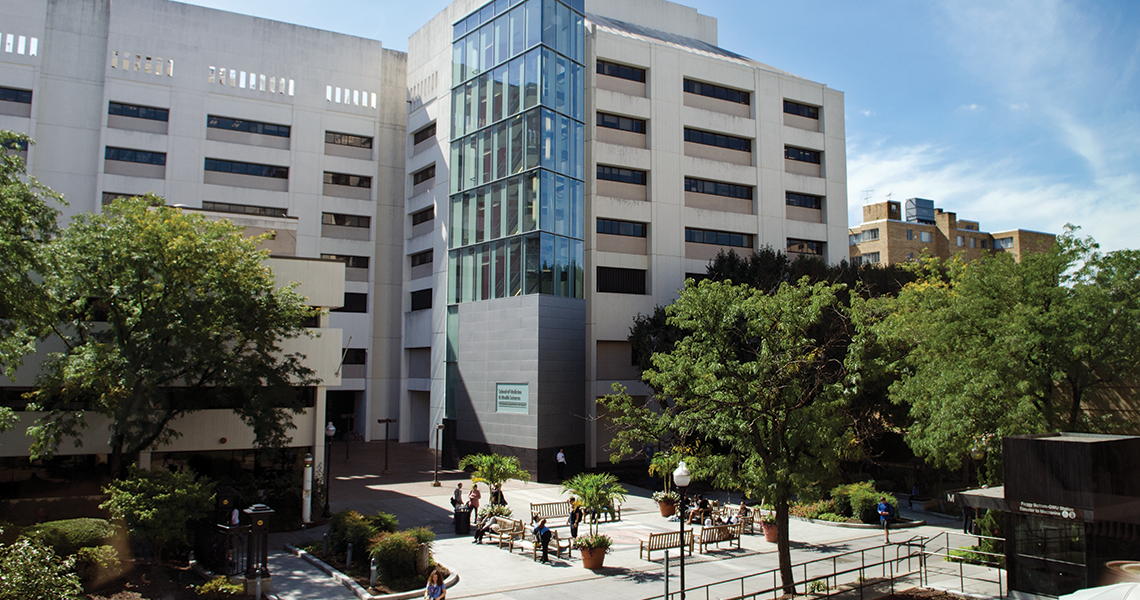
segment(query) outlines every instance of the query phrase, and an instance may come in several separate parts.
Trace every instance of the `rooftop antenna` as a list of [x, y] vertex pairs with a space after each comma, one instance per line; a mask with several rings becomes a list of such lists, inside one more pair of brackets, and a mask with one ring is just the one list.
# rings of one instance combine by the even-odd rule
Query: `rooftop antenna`
[[894, 192], [888, 192], [887, 196], [887, 200], [888, 202], [891, 200], [893, 193]]
[[872, 198], [874, 193], [874, 189], [867, 189], [863, 191], [864, 196], [863, 200], [865, 204], [869, 202]]

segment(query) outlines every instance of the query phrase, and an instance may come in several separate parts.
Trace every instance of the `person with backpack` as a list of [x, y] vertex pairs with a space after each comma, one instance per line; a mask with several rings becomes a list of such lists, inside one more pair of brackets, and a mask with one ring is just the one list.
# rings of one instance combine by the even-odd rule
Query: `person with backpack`
[[889, 525], [893, 516], [892, 511], [892, 507], [886, 500], [885, 496], [881, 496], [877, 509], [884, 532], [884, 537], [885, 543], [889, 544]]

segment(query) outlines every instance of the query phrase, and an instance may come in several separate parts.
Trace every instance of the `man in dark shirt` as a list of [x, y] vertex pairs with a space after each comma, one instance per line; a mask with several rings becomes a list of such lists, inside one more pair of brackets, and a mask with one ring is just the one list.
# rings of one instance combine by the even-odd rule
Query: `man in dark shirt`
[[542, 519], [533, 527], [533, 532], [537, 541], [541, 543], [542, 553], [541, 563], [549, 563], [548, 554], [548, 545], [553, 533], [546, 525], [546, 519]]

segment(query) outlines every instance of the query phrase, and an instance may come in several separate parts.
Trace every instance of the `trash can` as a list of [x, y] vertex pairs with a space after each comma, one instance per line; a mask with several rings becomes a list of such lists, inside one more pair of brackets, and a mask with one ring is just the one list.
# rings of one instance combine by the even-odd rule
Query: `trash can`
[[470, 534], [470, 519], [472, 511], [470, 507], [461, 506], [455, 508], [454, 514], [455, 534], [460, 535], [466, 535]]

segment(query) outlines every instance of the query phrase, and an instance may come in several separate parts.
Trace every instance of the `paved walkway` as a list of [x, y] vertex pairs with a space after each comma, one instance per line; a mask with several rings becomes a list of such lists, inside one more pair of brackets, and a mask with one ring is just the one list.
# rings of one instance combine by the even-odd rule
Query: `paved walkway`
[[[438, 534], [433, 551], [435, 559], [459, 575], [459, 583], [449, 591], [448, 598], [485, 598], [489, 600], [550, 600], [591, 597], [649, 598], [664, 593], [664, 553], [655, 551], [652, 562], [639, 557], [638, 541], [652, 532], [674, 531], [679, 525], [661, 518], [648, 490], [632, 487], [620, 522], [601, 524], [601, 531], [613, 537], [616, 543], [606, 559], [606, 568], [595, 572], [582, 568], [580, 559], [554, 559], [550, 566], [535, 562], [528, 557], [492, 546], [472, 544], [471, 537], [454, 534], [449, 499], [456, 482], [463, 481], [465, 491], [471, 484], [463, 472], [440, 472], [441, 487], [432, 487], [434, 456], [424, 445], [391, 444], [391, 475], [383, 476], [383, 442], [352, 444], [349, 463], [343, 462], [343, 444], [333, 444], [331, 510], [353, 509], [369, 515], [381, 510], [396, 515], [402, 527], [428, 526]], [[809, 575], [876, 562], [900, 549], [883, 549], [881, 530], [846, 528], [794, 520], [790, 525], [793, 564], [829, 557], [833, 559], [808, 570]], [[764, 541], [763, 535], [745, 535], [740, 547], [686, 557], [686, 587], [690, 588], [777, 568], [776, 544]], [[321, 598], [350, 600], [356, 596], [307, 563], [282, 552], [269, 557], [276, 595], [280, 599]], [[965, 566], [959, 578], [959, 565], [934, 560], [929, 586], [958, 591], [962, 582], [967, 593], [989, 598], [1000, 595], [996, 584], [969, 580], [970, 576], [997, 580], [995, 571]], [[546, 502], [565, 499], [555, 484], [509, 482], [503, 488], [509, 506], [524, 519], [531, 502]], [[959, 520], [902, 509], [902, 516], [928, 519], [928, 526], [892, 532], [892, 541], [901, 542], [916, 536], [932, 537], [959, 529]], [[300, 532], [271, 535], [271, 549], [302, 541]], [[959, 534], [949, 540], [952, 546], [971, 544], [973, 539]], [[670, 572], [670, 588], [678, 590], [676, 556]], [[307, 539], [319, 539], [325, 527], [306, 532]], [[711, 597], [741, 593], [737, 582], [735, 591], [717, 590]], [[749, 584], [749, 589], [771, 587], [771, 580]], [[882, 576], [881, 570], [864, 572], [866, 578]]]

